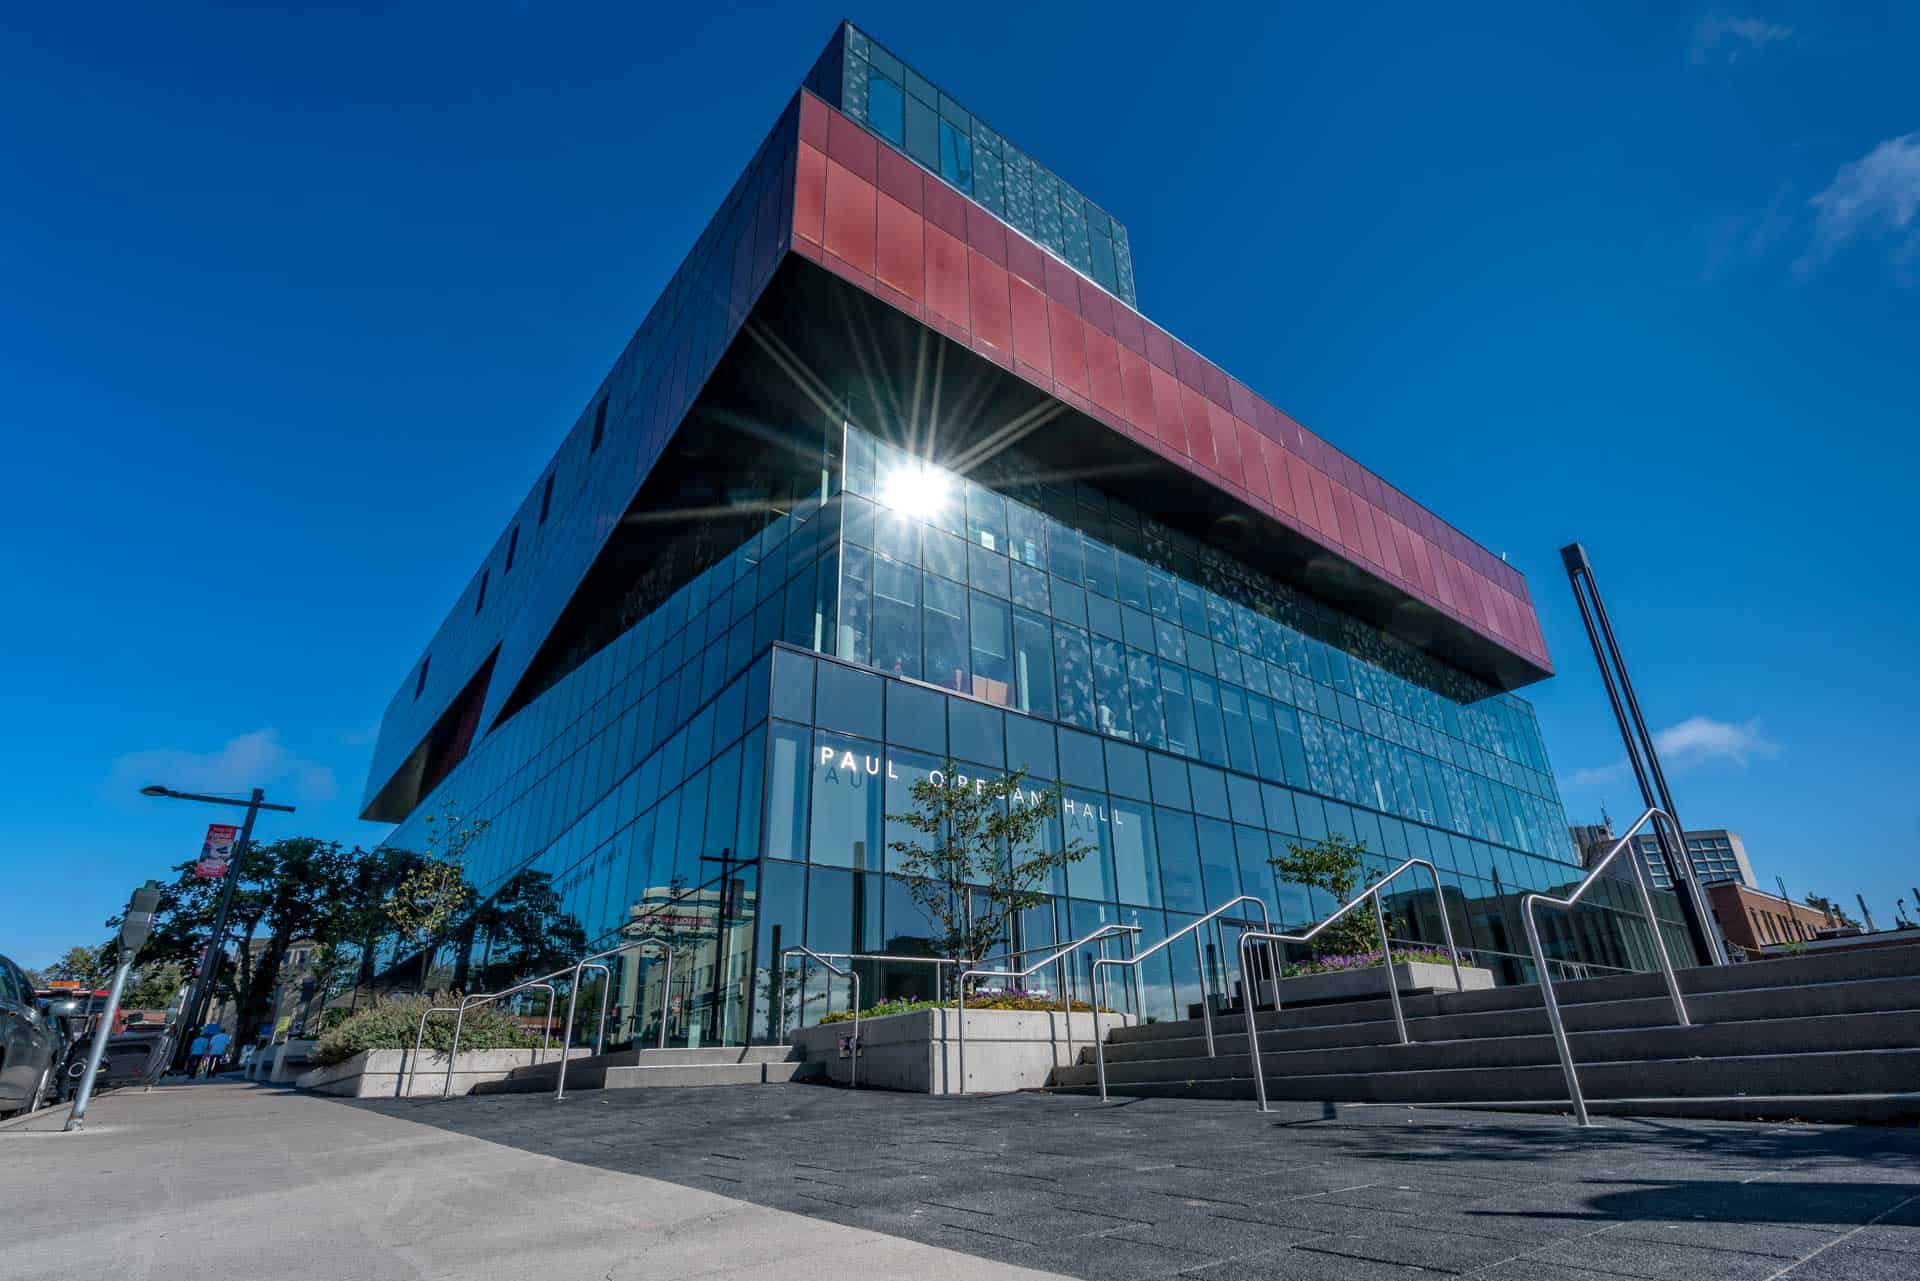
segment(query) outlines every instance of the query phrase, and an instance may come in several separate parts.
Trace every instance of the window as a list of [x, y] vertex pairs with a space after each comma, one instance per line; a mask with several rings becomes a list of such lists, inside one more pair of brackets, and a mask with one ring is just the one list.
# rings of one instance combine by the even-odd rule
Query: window
[[430, 654], [423, 659], [418, 673], [414, 695], [415, 701], [421, 696], [427, 679], [430, 662]]
[[590, 453], [596, 452], [602, 443], [604, 438], [607, 412], [607, 400], [603, 398], [599, 403], [596, 409], [594, 423], [590, 443]]
[[939, 124], [940, 168], [941, 176], [964, 193], [971, 194], [973, 189], [973, 166], [971, 141], [967, 134], [943, 119]]
[[489, 571], [483, 570], [478, 586], [474, 611], [476, 615], [481, 613], [485, 605], [489, 578]]
[[516, 557], [520, 528], [517, 524], [512, 527], [504, 560], [503, 573], [511, 571]]
[[904, 102], [902, 90], [898, 84], [876, 72], [870, 72], [868, 80], [868, 122], [879, 135], [897, 147], [903, 147], [905, 141], [903, 120]]
[[555, 477], [551, 472], [544, 482], [538, 523], [544, 526], [549, 516], [554, 486]]

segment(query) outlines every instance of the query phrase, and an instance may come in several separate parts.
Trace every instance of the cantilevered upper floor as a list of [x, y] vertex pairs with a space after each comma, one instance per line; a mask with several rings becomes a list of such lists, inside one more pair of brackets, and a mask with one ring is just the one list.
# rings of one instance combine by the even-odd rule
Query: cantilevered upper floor
[[[870, 85], [861, 120], [803, 87], [761, 145], [387, 706], [370, 771], [363, 815], [398, 821], [560, 662], [558, 625], [588, 606], [582, 587], [634, 569], [645, 559], [644, 493], [692, 489], [743, 420], [889, 418], [865, 428], [934, 450], [949, 468], [1003, 443], [1100, 482], [1156, 518], [1227, 547], [1246, 563], [1371, 623], [1499, 690], [1525, 685], [1552, 671], [1525, 582], [1517, 571], [1141, 315], [1132, 305], [1132, 258], [1117, 251], [1111, 275], [1093, 242], [1033, 214], [1034, 162], [901, 65], [905, 96], [935, 109], [933, 165], [904, 123], [898, 140], [872, 110], [876, 44], [856, 58], [853, 29], [842, 26], [809, 81], [862, 62]], [[941, 142], [956, 149], [962, 115], [969, 140], [992, 137], [1002, 166], [997, 199], [980, 177], [983, 149], [972, 150], [965, 188], [942, 162]], [[1099, 210], [1048, 175], [1055, 212]], [[1009, 163], [1028, 174], [1023, 207], [1010, 203]], [[1126, 230], [1103, 213], [1109, 249], [1125, 249]], [[727, 389], [712, 385], [724, 361], [734, 369]], [[750, 404], [739, 384], [761, 386]]]

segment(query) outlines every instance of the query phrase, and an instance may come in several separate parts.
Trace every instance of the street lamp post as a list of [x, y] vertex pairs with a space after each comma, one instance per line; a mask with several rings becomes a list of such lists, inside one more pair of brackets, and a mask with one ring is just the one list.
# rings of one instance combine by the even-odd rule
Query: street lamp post
[[182, 1034], [176, 1037], [173, 1054], [176, 1063], [183, 1058], [197, 1027], [224, 949], [227, 921], [243, 861], [248, 851], [255, 819], [261, 809], [293, 814], [296, 807], [266, 803], [264, 789], [253, 788], [248, 799], [215, 795], [180, 792], [157, 784], [141, 788], [142, 795], [223, 805], [244, 806], [247, 812], [231, 859], [225, 871], [223, 884], [210, 941], [197, 969], [194, 984], [183, 1013]]

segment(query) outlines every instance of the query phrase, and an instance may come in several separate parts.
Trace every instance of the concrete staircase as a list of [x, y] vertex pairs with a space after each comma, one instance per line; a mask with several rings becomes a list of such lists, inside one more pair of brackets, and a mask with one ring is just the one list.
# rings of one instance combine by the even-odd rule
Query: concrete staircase
[[[627, 1050], [570, 1060], [566, 1080], [566, 1091], [662, 1087], [774, 1084], [824, 1075], [824, 1065], [799, 1061], [791, 1048], [779, 1046], [733, 1047], [718, 1046], [693, 1049], [680, 1048]], [[471, 1094], [551, 1092], [557, 1087], [558, 1061], [517, 1068], [505, 1079], [476, 1086]]]
[[[1920, 1118], [1920, 945], [1806, 956], [1679, 972], [1693, 1027], [1676, 1027], [1660, 974], [1619, 975], [1555, 985], [1588, 1105], [1593, 1114], [1856, 1121]], [[1427, 991], [1405, 997], [1410, 1045], [1399, 1044], [1386, 998], [1263, 1012], [1256, 1015], [1267, 1092], [1272, 1101], [1465, 1106], [1549, 1112], [1566, 1110], [1566, 1087], [1537, 986], [1459, 993]], [[1198, 1019], [1112, 1029], [1105, 1045], [1109, 1091], [1113, 1095], [1253, 1099], [1244, 1013], [1215, 1017], [1216, 1057], [1209, 1058]], [[1050, 1088], [1057, 1092], [1098, 1093], [1091, 1047], [1072, 1066], [1055, 1070]]]

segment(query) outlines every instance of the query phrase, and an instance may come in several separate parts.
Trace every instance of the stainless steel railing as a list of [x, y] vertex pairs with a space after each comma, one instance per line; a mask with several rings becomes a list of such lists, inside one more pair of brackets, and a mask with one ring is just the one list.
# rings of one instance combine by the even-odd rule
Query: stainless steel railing
[[[545, 1029], [541, 1047], [535, 1051], [535, 1062], [540, 1062], [546, 1046], [551, 1041], [551, 1029], [557, 998], [557, 992], [551, 980], [568, 972], [563, 970], [520, 983], [496, 993], [476, 994], [462, 998], [457, 1007], [454, 1035], [447, 1055], [447, 1064], [441, 1098], [449, 1097], [466, 1011], [528, 990], [543, 989], [548, 995]], [[423, 1012], [422, 1027], [426, 1016]]]
[[655, 947], [663, 949], [665, 962], [660, 1023], [656, 1048], [665, 1049], [668, 1029], [668, 1015], [672, 993], [673, 949], [667, 942], [656, 937], [628, 942], [583, 958], [573, 967], [559, 1066], [556, 1075], [555, 1101], [563, 1100], [571, 1043], [575, 1009], [581, 978], [587, 969], [598, 969], [605, 977], [594, 1054], [603, 1053], [606, 1021], [612, 994], [612, 968], [604, 963], [605, 958]]
[[[1010, 980], [1023, 980], [1051, 965], [1058, 967], [1064, 1031], [1070, 1064], [1075, 1051], [1072, 1029], [1071, 991], [1066, 979], [1066, 956], [1097, 941], [1104, 957], [1106, 939], [1123, 937], [1130, 941], [1141, 932], [1139, 925], [1107, 924], [1075, 940], [1057, 947], [1032, 965], [1020, 970], [969, 969], [960, 973], [957, 984], [958, 1023], [959, 1093], [967, 1093], [966, 1042], [966, 982], [972, 978], [996, 978]], [[1098, 1004], [1090, 999], [1089, 1004], [1097, 1035]], [[1022, 949], [1027, 952], [1039, 949]]]
[[[1651, 806], [1592, 868], [1576, 889], [1562, 898], [1535, 892], [1523, 896], [1522, 909], [1524, 924], [1537, 969], [1543, 999], [1577, 1124], [1584, 1127], [1591, 1124], [1533, 910], [1540, 905], [1571, 910], [1604, 873], [1608, 865], [1628, 848], [1635, 834], [1651, 820], [1660, 819], [1674, 832], [1679, 850], [1685, 851], [1684, 835], [1669, 813]], [[1641, 859], [1636, 855], [1629, 858], [1642, 907], [1675, 1012], [1676, 1026], [1691, 1026], [1680, 987], [1655, 914]]]
[[[1136, 993], [1140, 986], [1140, 964], [1186, 935], [1192, 935], [1202, 983], [1202, 1015], [1209, 1058], [1216, 1056], [1212, 1019], [1212, 997], [1207, 978], [1204, 950], [1198, 932], [1210, 924], [1214, 926], [1217, 944], [1221, 920], [1230, 910], [1250, 902], [1258, 907], [1263, 927], [1271, 930], [1271, 920], [1266, 902], [1257, 896], [1241, 895], [1207, 913], [1148, 949], [1128, 958], [1096, 958], [1090, 964], [1090, 984], [1095, 1007], [1093, 1015], [1093, 1037], [1101, 1099], [1108, 1098], [1103, 1034], [1100, 1025], [1098, 1006], [1102, 1003], [1102, 967], [1125, 966], [1133, 971]], [[1246, 987], [1247, 977], [1243, 961], [1242, 984]]]
[[859, 1035], [860, 1023], [860, 981], [857, 972], [839, 967], [824, 956], [803, 946], [792, 946], [782, 950], [778, 958], [777, 1000], [784, 1027], [784, 1013], [785, 961], [788, 956], [802, 955], [820, 964], [831, 973], [850, 980], [852, 988], [852, 1027], [850, 1049], [850, 1088], [857, 1088], [858, 1066], [860, 1051]]
[[[1243, 978], [1248, 972], [1249, 946], [1257, 944], [1265, 947], [1274, 984], [1274, 1008], [1277, 1013], [1281, 1007], [1279, 996], [1279, 968], [1274, 946], [1278, 943], [1306, 944], [1363, 903], [1371, 901], [1383, 950], [1382, 957], [1386, 984], [1400, 1044], [1411, 1044], [1396, 976], [1392, 969], [1392, 956], [1381, 896], [1382, 889], [1413, 866], [1425, 867], [1431, 875], [1446, 946], [1451, 961], [1456, 991], [1461, 990], [1459, 952], [1454, 940], [1440, 877], [1435, 866], [1427, 860], [1411, 858], [1404, 861], [1306, 931], [1292, 934], [1267, 931], [1244, 931], [1238, 940]], [[1251, 1068], [1260, 1112], [1269, 1111], [1260, 1051], [1255, 992], [1249, 989], [1243, 996]]]

